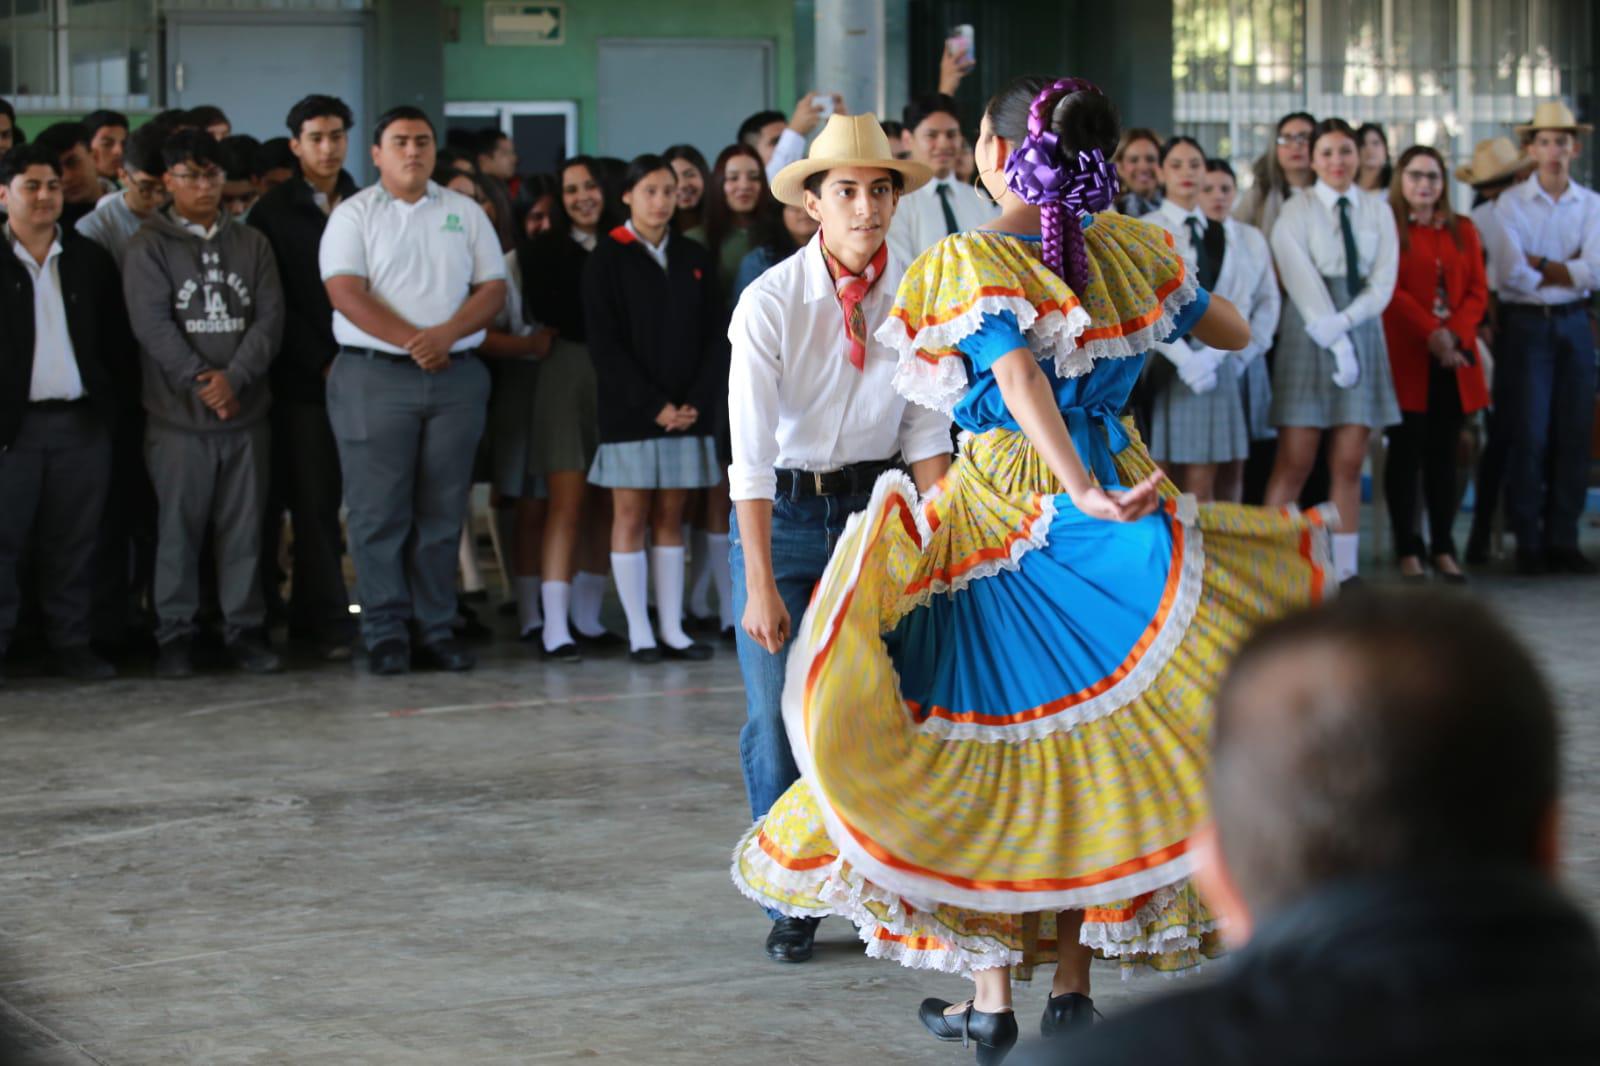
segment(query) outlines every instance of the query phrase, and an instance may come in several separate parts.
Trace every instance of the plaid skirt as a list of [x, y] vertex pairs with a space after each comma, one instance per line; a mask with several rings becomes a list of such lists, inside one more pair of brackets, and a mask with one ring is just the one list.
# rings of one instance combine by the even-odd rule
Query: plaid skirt
[[[1335, 366], [1333, 354], [1317, 345], [1307, 334], [1305, 322], [1292, 300], [1285, 299], [1272, 379], [1272, 401], [1269, 420], [1273, 426], [1327, 428], [1344, 425], [1365, 425], [1377, 431], [1402, 421], [1393, 385], [1381, 319], [1375, 317], [1355, 327], [1347, 335], [1356, 350], [1361, 378], [1353, 389], [1341, 389], [1331, 381]], [[1343, 310], [1351, 301], [1345, 278], [1323, 277], [1336, 308]]]
[[1239, 386], [1248, 436], [1251, 442], [1276, 439], [1277, 434], [1269, 420], [1269, 415], [1272, 395], [1271, 372], [1267, 353], [1260, 353], [1249, 365], [1239, 379]]
[[1223, 463], [1247, 458], [1249, 451], [1249, 439], [1238, 381], [1237, 362], [1229, 357], [1216, 369], [1217, 385], [1205, 393], [1197, 393], [1175, 375], [1170, 376], [1166, 386], [1155, 394], [1152, 411], [1151, 455], [1161, 461], [1184, 464]]
[[723, 478], [714, 438], [709, 436], [674, 436], [646, 440], [600, 444], [587, 477], [590, 483], [605, 488], [651, 489], [700, 489], [715, 486]]

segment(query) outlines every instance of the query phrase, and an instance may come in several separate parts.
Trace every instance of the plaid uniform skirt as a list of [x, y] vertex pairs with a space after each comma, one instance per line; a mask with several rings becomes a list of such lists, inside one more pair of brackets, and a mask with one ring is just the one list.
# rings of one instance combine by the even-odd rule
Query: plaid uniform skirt
[[588, 475], [589, 482], [600, 487], [638, 489], [699, 489], [712, 487], [722, 479], [722, 468], [718, 461], [715, 439], [710, 436], [673, 436], [646, 440], [600, 444]]
[[[1361, 378], [1353, 389], [1341, 389], [1332, 382], [1335, 361], [1330, 351], [1317, 346], [1307, 333], [1305, 322], [1292, 300], [1285, 300], [1274, 368], [1269, 422], [1274, 426], [1327, 428], [1343, 425], [1364, 425], [1376, 430], [1400, 423], [1401, 414], [1394, 391], [1381, 319], [1375, 317], [1355, 327], [1347, 335], [1356, 350]], [[1325, 276], [1324, 281], [1336, 307], [1342, 310], [1351, 302], [1345, 279]]]
[[1251, 442], [1276, 439], [1277, 434], [1269, 420], [1272, 391], [1268, 353], [1263, 352], [1253, 359], [1239, 379], [1239, 386], [1248, 436]]
[[537, 452], [534, 415], [541, 368], [534, 360], [505, 360], [498, 362], [493, 374], [488, 426], [491, 454], [491, 485], [505, 497], [537, 499], [547, 495]]
[[1247, 458], [1249, 450], [1249, 440], [1238, 382], [1237, 362], [1229, 357], [1216, 369], [1217, 385], [1205, 393], [1197, 393], [1174, 374], [1155, 396], [1152, 411], [1152, 436], [1150, 453], [1164, 462], [1187, 464], [1223, 463]]

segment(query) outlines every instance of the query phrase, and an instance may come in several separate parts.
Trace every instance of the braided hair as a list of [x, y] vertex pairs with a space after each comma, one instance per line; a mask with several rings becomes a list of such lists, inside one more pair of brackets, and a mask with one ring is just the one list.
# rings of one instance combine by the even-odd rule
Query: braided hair
[[1012, 156], [1007, 165], [1008, 185], [1026, 201], [1041, 206], [1042, 259], [1077, 292], [1085, 291], [1089, 280], [1089, 257], [1083, 233], [1085, 216], [1108, 208], [1117, 191], [1114, 167], [1106, 160], [1115, 150], [1121, 125], [1115, 107], [1093, 83], [1075, 77], [1056, 80], [1025, 76], [1012, 82], [991, 100], [986, 110], [994, 133], [1012, 144]]

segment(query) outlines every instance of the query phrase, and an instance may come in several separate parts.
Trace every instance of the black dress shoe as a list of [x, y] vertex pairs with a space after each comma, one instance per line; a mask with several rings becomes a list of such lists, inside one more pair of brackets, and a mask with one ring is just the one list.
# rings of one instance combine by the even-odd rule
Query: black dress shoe
[[582, 661], [582, 656], [576, 643], [569, 642], [552, 649], [544, 648], [541, 643], [541, 659], [545, 661], [556, 661], [566, 663], [578, 663]]
[[1438, 579], [1448, 585], [1463, 586], [1469, 583], [1467, 576], [1459, 568], [1459, 563], [1455, 572], [1446, 571], [1439, 564], [1439, 559], [1448, 558], [1454, 561], [1452, 556], [1436, 556], [1430, 561], [1430, 565]]
[[598, 634], [592, 636], [574, 628], [572, 634], [575, 641], [581, 648], [592, 651], [604, 651], [627, 647], [628, 642], [625, 638], [608, 630], [603, 630]]
[[629, 652], [629, 657], [632, 662], [640, 664], [658, 664], [662, 658], [662, 651], [657, 645], [645, 648], [634, 649]]
[[807, 961], [812, 958], [816, 928], [820, 922], [819, 918], [786, 917], [776, 920], [766, 940], [765, 949], [767, 956], [774, 961], [788, 963], [798, 963]]
[[392, 639], [380, 642], [368, 651], [368, 665], [371, 673], [380, 676], [393, 676], [407, 673], [410, 668], [410, 655], [408, 646], [403, 640]]
[[183, 679], [192, 677], [194, 673], [192, 650], [192, 641], [188, 638], [179, 638], [161, 645], [155, 667], [156, 677], [164, 679]]
[[976, 1060], [979, 1066], [996, 1066], [1003, 1061], [1018, 1039], [1018, 1028], [1013, 1011], [978, 1012], [970, 1001], [961, 1012], [951, 1015], [943, 1013], [951, 1004], [946, 1001], [932, 998], [923, 1001], [918, 1012], [923, 1025], [940, 1041], [961, 1042], [964, 1048], [976, 1043]]
[[79, 681], [100, 681], [114, 679], [118, 674], [112, 664], [99, 656], [86, 645], [58, 650], [55, 655], [55, 666], [57, 673], [70, 680]]
[[1059, 996], [1049, 996], [1040, 1024], [1040, 1035], [1046, 1039], [1068, 1035], [1074, 1032], [1088, 1029], [1093, 1023], [1096, 1012], [1091, 998], [1077, 993], [1069, 993]]
[[281, 659], [267, 644], [264, 638], [258, 634], [245, 634], [226, 645], [226, 656], [229, 663], [238, 670], [255, 674], [267, 674], [279, 672], [282, 668]]
[[714, 649], [710, 646], [694, 641], [685, 647], [677, 648], [664, 644], [659, 647], [663, 657], [670, 660], [691, 661], [705, 661], [711, 659], [714, 654]]
[[476, 657], [474, 653], [461, 645], [458, 640], [448, 638], [429, 644], [423, 644], [412, 651], [412, 663], [416, 668], [453, 672], [472, 670], [476, 664]]
[[1552, 548], [1547, 553], [1546, 562], [1549, 572], [1585, 576], [1594, 575], [1597, 571], [1597, 565], [1576, 548]]

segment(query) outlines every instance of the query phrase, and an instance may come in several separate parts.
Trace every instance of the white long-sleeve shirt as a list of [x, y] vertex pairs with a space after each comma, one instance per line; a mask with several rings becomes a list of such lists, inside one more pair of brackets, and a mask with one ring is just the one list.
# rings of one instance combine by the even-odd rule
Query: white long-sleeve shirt
[[956, 180], [953, 175], [942, 179], [936, 178], [924, 187], [901, 198], [891, 224], [888, 240], [891, 248], [908, 264], [950, 233], [943, 211], [939, 191], [940, 187], [947, 187], [958, 232], [976, 228], [993, 219], [1000, 212], [997, 206], [985, 200], [970, 186]]
[[805, 137], [786, 126], [781, 134], [766, 168], [766, 172], [769, 184], [784, 167], [803, 158], [806, 152], [807, 142]]
[[[1257, 228], [1230, 218], [1222, 222], [1225, 239], [1224, 259], [1212, 291], [1233, 303], [1249, 322], [1252, 337], [1246, 347], [1231, 354], [1242, 369], [1271, 346], [1281, 311], [1281, 297], [1266, 239]], [[1203, 232], [1209, 221], [1198, 208], [1186, 212], [1169, 198], [1143, 219], [1162, 226], [1173, 234], [1175, 250], [1183, 257], [1189, 270], [1197, 273], [1199, 251], [1194, 245], [1188, 221], [1195, 218]], [[1156, 349], [1176, 364], [1182, 362], [1183, 352], [1174, 352], [1174, 345], [1186, 342], [1157, 343]]]
[[732, 500], [772, 500], [776, 493], [776, 468], [826, 472], [854, 463], [887, 460], [899, 455], [912, 463], [950, 452], [950, 420], [941, 413], [905, 401], [891, 383], [898, 355], [872, 336], [888, 316], [906, 264], [891, 251], [884, 273], [863, 301], [868, 336], [865, 369], [859, 371], [849, 362], [842, 307], [820, 250], [820, 233], [803, 249], [763, 274], [744, 291], [730, 323], [731, 360], [728, 404], [733, 460], [729, 473]]
[[1363, 289], [1344, 310], [1352, 326], [1379, 317], [1390, 302], [1396, 282], [1399, 256], [1398, 237], [1392, 210], [1385, 201], [1364, 194], [1353, 185], [1342, 195], [1319, 180], [1308, 193], [1291, 198], [1283, 205], [1269, 241], [1283, 287], [1308, 325], [1338, 310], [1323, 278], [1346, 276], [1347, 270], [1342, 228], [1336, 204], [1341, 195], [1347, 197], [1358, 257], [1358, 271], [1364, 282]]
[[[1493, 233], [1484, 233], [1485, 240], [1492, 240], [1490, 258], [1496, 290], [1503, 301], [1532, 304], [1562, 304], [1586, 298], [1600, 280], [1600, 195], [1572, 182], [1557, 200], [1544, 191], [1536, 174], [1502, 193], [1495, 202], [1495, 217], [1498, 224]], [[1566, 265], [1574, 283], [1571, 287], [1542, 284], [1542, 275], [1526, 260], [1530, 255]]]

